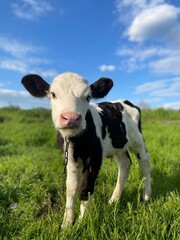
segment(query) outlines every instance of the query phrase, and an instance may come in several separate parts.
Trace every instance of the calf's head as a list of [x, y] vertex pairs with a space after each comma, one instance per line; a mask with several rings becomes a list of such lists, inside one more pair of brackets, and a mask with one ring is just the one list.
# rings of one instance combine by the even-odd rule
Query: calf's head
[[77, 74], [73, 73], [64, 73], [54, 78], [51, 85], [50, 85], [38, 75], [32, 74], [27, 75], [22, 78], [22, 83], [29, 93], [35, 97], [41, 98], [42, 97], [47, 97], [50, 99], [52, 108], [52, 117], [55, 127], [60, 131], [63, 136], [71, 137], [74, 136], [82, 131], [86, 128], [86, 115], [89, 108], [89, 102], [91, 98], [101, 98], [105, 96], [113, 86], [112, 80], [108, 78], [101, 78], [94, 83], [89, 85], [86, 79]]

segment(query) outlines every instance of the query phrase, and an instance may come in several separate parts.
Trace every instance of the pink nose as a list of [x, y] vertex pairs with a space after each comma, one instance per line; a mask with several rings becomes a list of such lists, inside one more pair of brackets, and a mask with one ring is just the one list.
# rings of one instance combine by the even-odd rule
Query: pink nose
[[82, 118], [81, 114], [78, 114], [74, 112], [64, 112], [66, 113], [62, 113], [60, 116], [60, 122], [63, 127], [78, 127], [80, 125]]

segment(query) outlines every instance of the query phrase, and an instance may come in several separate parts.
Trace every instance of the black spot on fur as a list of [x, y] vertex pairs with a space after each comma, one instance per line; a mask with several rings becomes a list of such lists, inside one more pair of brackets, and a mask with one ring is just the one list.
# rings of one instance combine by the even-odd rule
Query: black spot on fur
[[103, 114], [99, 113], [101, 117], [102, 123], [102, 131], [101, 129], [102, 135], [102, 139], [105, 139], [106, 135], [106, 128], [107, 124], [106, 126], [106, 120]]
[[123, 102], [133, 108], [136, 108], [138, 110], [140, 117], [139, 118], [138, 127], [140, 132], [142, 132], [141, 127], [141, 112], [140, 108], [131, 103], [130, 101], [126, 100]]
[[124, 123], [122, 120], [122, 116], [123, 108], [122, 104], [118, 103], [104, 102], [97, 105], [103, 110], [100, 114], [102, 121], [103, 125], [102, 128], [102, 136], [104, 139], [105, 135], [105, 129], [107, 128], [110, 137], [112, 141], [112, 146], [115, 148], [123, 148], [124, 146], [128, 141], [126, 137], [126, 128]]
[[96, 130], [91, 113], [89, 110], [86, 115], [86, 130], [81, 133], [81, 134], [71, 138], [70, 139], [74, 146], [74, 150], [73, 155], [74, 155], [74, 159], [76, 162], [78, 158], [82, 159], [84, 167], [83, 172], [83, 176], [82, 181], [80, 187], [80, 199], [83, 200], [87, 200], [88, 198], [88, 193], [92, 194], [94, 190], [94, 184], [98, 174], [100, 168], [102, 163], [102, 147], [99, 139], [96, 134]]
[[94, 157], [100, 159], [98, 158], [102, 158], [102, 149], [100, 141], [96, 134], [96, 130], [90, 110], [89, 112], [89, 109], [86, 115], [86, 128], [83, 132], [78, 135], [71, 138], [70, 137], [70, 141], [74, 144], [74, 156], [75, 162], [79, 156], [85, 163], [89, 157], [93, 159]]

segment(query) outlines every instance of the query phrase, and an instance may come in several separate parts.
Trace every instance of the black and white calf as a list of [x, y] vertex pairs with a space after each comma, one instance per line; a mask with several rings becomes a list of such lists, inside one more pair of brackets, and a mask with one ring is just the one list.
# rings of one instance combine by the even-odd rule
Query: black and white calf
[[79, 188], [81, 202], [80, 209], [80, 218], [83, 217], [88, 201], [88, 196], [93, 194], [95, 182], [102, 163], [102, 159], [106, 156], [114, 156], [118, 165], [118, 173], [117, 182], [113, 193], [109, 201], [109, 205], [115, 202], [120, 198], [130, 170], [131, 162], [128, 150], [132, 151], [136, 156], [141, 169], [145, 178], [143, 197], [144, 201], [148, 201], [151, 195], [150, 174], [150, 167], [149, 156], [145, 146], [141, 130], [140, 109], [128, 101], [123, 101], [103, 102], [98, 104], [94, 104], [89, 103], [91, 98], [103, 98], [113, 86], [112, 80], [108, 78], [101, 78], [89, 86], [87, 80], [80, 76], [74, 73], [65, 73], [56, 77], [50, 85], [39, 76], [33, 74], [25, 76], [22, 80], [22, 83], [31, 94], [36, 97], [46, 97], [50, 98], [52, 107], [52, 117], [55, 127], [58, 132], [58, 137], [63, 149], [65, 148], [65, 139], [69, 140], [67, 169], [66, 192], [66, 207], [62, 227], [66, 227], [74, 222], [74, 204], [76, 191]]

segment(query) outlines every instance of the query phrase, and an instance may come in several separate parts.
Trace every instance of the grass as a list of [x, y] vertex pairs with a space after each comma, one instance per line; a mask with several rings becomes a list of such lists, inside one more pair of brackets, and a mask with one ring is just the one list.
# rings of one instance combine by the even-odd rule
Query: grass
[[[34, 239], [43, 240], [56, 239], [111, 240], [128, 239], [176, 240], [180, 235], [180, 199], [179, 194], [180, 186], [179, 182], [180, 176], [180, 167], [179, 163], [180, 155], [179, 148], [180, 150], [180, 112], [176, 111], [169, 111], [161, 109], [155, 110], [147, 110], [142, 112], [142, 119], [143, 131], [147, 147], [151, 155], [152, 183], [153, 197], [149, 204], [145, 205], [141, 202], [142, 186], [142, 177], [136, 161], [133, 156], [133, 163], [128, 181], [120, 201], [112, 207], [107, 204], [115, 185], [117, 173], [117, 167], [114, 161], [106, 160], [103, 166], [96, 183], [95, 196], [91, 201], [87, 215], [81, 222], [76, 221], [73, 227], [62, 231], [60, 227], [64, 213], [65, 197], [62, 187], [65, 183], [63, 176], [63, 157], [57, 148], [56, 143], [56, 134], [51, 120], [50, 111], [42, 109], [26, 110], [20, 110], [19, 108], [11, 107], [0, 109], [0, 239]], [[79, 201], [77, 197], [76, 206], [76, 218], [78, 217], [79, 209]]]

